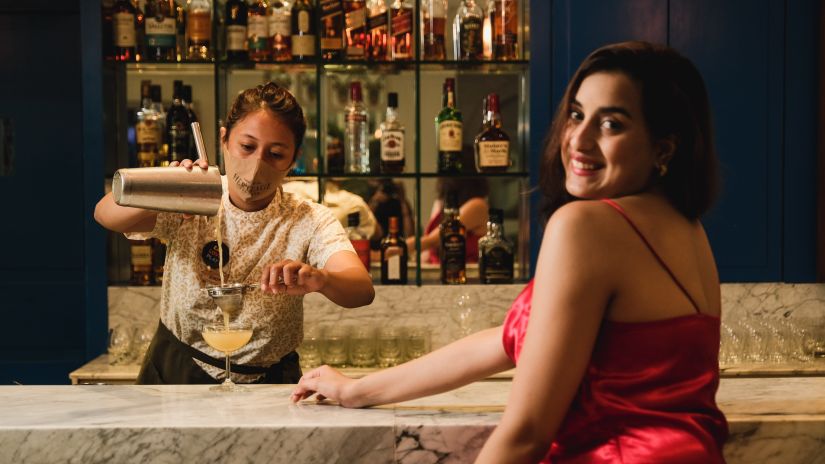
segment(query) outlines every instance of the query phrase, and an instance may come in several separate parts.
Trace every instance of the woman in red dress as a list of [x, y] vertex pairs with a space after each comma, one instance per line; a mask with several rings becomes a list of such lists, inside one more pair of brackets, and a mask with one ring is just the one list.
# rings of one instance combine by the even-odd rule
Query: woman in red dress
[[483, 448], [476, 462], [539, 462], [566, 463], [625, 462], [709, 463], [724, 462], [722, 448], [728, 433], [726, 420], [716, 404], [721, 297], [717, 269], [700, 217], [712, 204], [717, 186], [717, 160], [712, 141], [709, 103], [704, 83], [694, 64], [669, 48], [636, 41], [604, 46], [587, 57], [570, 81], [553, 125], [542, 163], [541, 187], [547, 201], [548, 218], [534, 278], [514, 303], [502, 326], [479, 332], [418, 359], [354, 381], [325, 366], [305, 374], [293, 395], [295, 402], [316, 393], [350, 408], [400, 401], [445, 391], [516, 365], [510, 397], [500, 423]]

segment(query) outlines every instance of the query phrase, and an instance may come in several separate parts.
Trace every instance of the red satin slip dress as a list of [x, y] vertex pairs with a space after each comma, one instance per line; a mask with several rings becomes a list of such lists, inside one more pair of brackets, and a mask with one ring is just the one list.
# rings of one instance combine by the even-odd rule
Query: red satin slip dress
[[[719, 384], [718, 353], [720, 338], [720, 318], [701, 313], [696, 303], [620, 206], [609, 200], [603, 200], [622, 215], [694, 306], [695, 314], [647, 322], [629, 322], [603, 321], [584, 377], [543, 463], [723, 463], [722, 448], [728, 435], [727, 421], [716, 405], [715, 396]], [[532, 280], [517, 298], [508, 313], [504, 323], [503, 344], [508, 355], [517, 365], [528, 323], [533, 285]]]

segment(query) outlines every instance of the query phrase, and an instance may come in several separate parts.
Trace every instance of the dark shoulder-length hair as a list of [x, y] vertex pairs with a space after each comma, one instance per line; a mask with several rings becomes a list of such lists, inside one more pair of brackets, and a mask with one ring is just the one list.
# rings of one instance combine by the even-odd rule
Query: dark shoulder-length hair
[[561, 146], [569, 118], [571, 103], [585, 78], [597, 72], [619, 72], [625, 74], [639, 86], [642, 100], [641, 105], [645, 122], [654, 141], [672, 137], [676, 147], [665, 175], [655, 180], [674, 207], [690, 220], [698, 219], [711, 207], [717, 195], [719, 186], [717, 153], [714, 147], [709, 100], [704, 82], [698, 70], [689, 60], [670, 47], [638, 41], [607, 45], [592, 52], [581, 64], [568, 84], [548, 134], [542, 159], [539, 184], [545, 200], [543, 210], [546, 220], [561, 206], [575, 199], [565, 188], [565, 172], [561, 157]]

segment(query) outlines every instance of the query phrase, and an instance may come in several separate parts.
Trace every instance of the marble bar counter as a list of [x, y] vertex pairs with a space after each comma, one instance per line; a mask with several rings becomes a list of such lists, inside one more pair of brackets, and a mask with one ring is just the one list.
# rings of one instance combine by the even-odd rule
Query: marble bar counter
[[[501, 417], [511, 382], [479, 382], [448, 393], [378, 408], [354, 410], [307, 400], [295, 406], [287, 400], [292, 386], [251, 386], [247, 392], [225, 394], [208, 391], [208, 386], [0, 386], [0, 462], [29, 463], [71, 462], [95, 463], [266, 462], [311, 463], [460, 463], [471, 462]], [[825, 463], [825, 377], [799, 378], [723, 379], [717, 398], [730, 423], [731, 436], [724, 452], [729, 463]]]

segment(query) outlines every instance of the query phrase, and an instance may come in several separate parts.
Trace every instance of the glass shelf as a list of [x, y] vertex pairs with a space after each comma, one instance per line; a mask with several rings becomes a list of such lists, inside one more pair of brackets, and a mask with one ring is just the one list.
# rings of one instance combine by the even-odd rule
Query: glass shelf
[[414, 178], [418, 177], [425, 178], [525, 178], [529, 177], [529, 172], [519, 172], [489, 173], [480, 173], [472, 172], [451, 174], [447, 173], [424, 172], [419, 173], [336, 173], [302, 174], [298, 176], [290, 176], [289, 179], [298, 178], [316, 177], [333, 179], [338, 178]]

